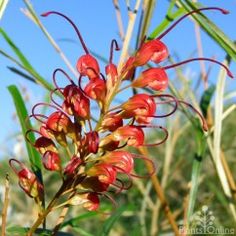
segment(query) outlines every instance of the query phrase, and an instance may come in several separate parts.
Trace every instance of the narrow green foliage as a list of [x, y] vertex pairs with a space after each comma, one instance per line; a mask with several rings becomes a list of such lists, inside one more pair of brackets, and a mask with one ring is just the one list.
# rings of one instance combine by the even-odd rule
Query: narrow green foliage
[[[13, 225], [15, 226], [11, 226], [7, 228], [7, 233], [12, 236], [25, 236], [29, 229], [30, 228], [24, 227], [20, 227], [22, 226]], [[52, 231], [50, 230], [37, 229], [36, 233], [33, 235], [44, 236], [48, 236], [52, 235]], [[64, 232], [57, 232], [57, 236], [72, 236], [72, 234]]]
[[[229, 39], [227, 35], [217, 26], [208, 18], [202, 14], [193, 14], [192, 16], [198, 23], [203, 30], [220, 46], [224, 49], [227, 54], [229, 54], [232, 59], [236, 61], [236, 56], [235, 51], [236, 53], [236, 47], [233, 41]], [[179, 2], [184, 9], [189, 12], [189, 11], [197, 9], [202, 6], [193, 2], [189, 0], [182, 1], [184, 0], [180, 0]], [[226, 17], [228, 16], [223, 16]]]
[[26, 234], [28, 230], [28, 228], [23, 227], [15, 225], [13, 226], [11, 226], [7, 228], [7, 232], [9, 235], [16, 236], [22, 236], [26, 235]]
[[[9, 92], [10, 92], [14, 102], [18, 117], [21, 125], [22, 133], [24, 135], [28, 129], [32, 127], [30, 122], [28, 118], [27, 120], [28, 115], [26, 107], [22, 97], [18, 89], [15, 85], [12, 85], [8, 87]], [[25, 141], [29, 159], [32, 169], [42, 182], [42, 178], [41, 169], [42, 167], [41, 158], [38, 153], [32, 146], [31, 144], [27, 142], [26, 138], [25, 137]], [[33, 133], [31, 131], [28, 136], [29, 140], [33, 143], [35, 142], [35, 138]]]
[[69, 225], [73, 227], [77, 226], [80, 222], [82, 220], [91, 218], [95, 216], [96, 215], [98, 214], [95, 212], [87, 212], [83, 214], [81, 214], [78, 216], [67, 221], [62, 224], [61, 228], [65, 227]]
[[210, 103], [215, 91], [215, 87], [216, 89], [215, 85], [211, 85], [204, 93], [201, 98], [200, 103], [200, 107], [202, 112], [205, 118], [207, 115], [207, 111], [210, 104]]
[[[193, 214], [194, 210], [194, 207], [196, 202], [198, 190], [198, 185], [201, 172], [202, 163], [204, 156], [204, 155], [206, 148], [206, 137], [205, 137], [201, 127], [200, 128], [199, 123], [200, 122], [196, 121], [194, 126], [195, 128], [195, 136], [197, 148], [197, 152], [195, 153], [192, 170], [191, 181], [191, 185], [187, 215], [188, 223], [190, 219], [190, 218]], [[202, 96], [200, 103], [200, 106], [203, 113], [204, 117], [206, 117], [208, 108], [209, 106], [215, 90], [215, 86], [213, 85], [206, 90]]]
[[112, 229], [114, 225], [118, 220], [121, 216], [124, 211], [129, 210], [134, 207], [131, 205], [125, 205], [117, 209], [115, 213], [111, 215], [112, 216], [108, 218], [103, 225], [102, 230], [102, 232], [98, 235], [101, 236], [105, 236], [109, 235], [110, 230]]
[[7, 34], [1, 27], [0, 29], [0, 33], [11, 48], [19, 60], [19, 62], [10, 56], [2, 50], [1, 49], [1, 54], [3, 55], [14, 62], [15, 63], [25, 69], [30, 75], [34, 77], [36, 82], [39, 84], [40, 84], [49, 90], [52, 90], [53, 86], [44, 79], [33, 67], [28, 60], [20, 50], [11, 39]]
[[32, 82], [36, 82], [35, 79], [22, 71], [14, 67], [7, 67], [10, 71], [28, 80]]
[[173, 13], [173, 9], [175, 5], [175, 0], [174, 1], [172, 0], [169, 5], [169, 7], [166, 16], [163, 20], [154, 30], [149, 36], [148, 39], [153, 39], [155, 38], [168, 27], [170, 23], [174, 21], [175, 19], [179, 17], [183, 14], [184, 10], [180, 8], [176, 10]]

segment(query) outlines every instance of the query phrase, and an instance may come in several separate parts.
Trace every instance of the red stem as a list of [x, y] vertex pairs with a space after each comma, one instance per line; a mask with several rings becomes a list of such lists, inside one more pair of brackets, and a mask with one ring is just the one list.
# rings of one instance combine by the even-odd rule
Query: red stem
[[120, 50], [120, 49], [116, 40], [114, 38], [111, 42], [110, 50], [110, 54], [109, 63], [112, 64], [113, 56], [114, 45], [115, 45], [115, 49], [116, 51]]
[[220, 11], [223, 14], [227, 14], [230, 12], [222, 8], [214, 7], [207, 7], [205, 8], [200, 8], [189, 12], [183, 16], [181, 17], [172, 25], [160, 35], [156, 38], [159, 40], [162, 38], [168, 33], [178, 24], [184, 19], [188, 17], [190, 15], [201, 12], [201, 11], [214, 10]]
[[50, 12], [46, 12], [42, 14], [41, 15], [41, 16], [46, 17], [52, 14], [55, 14], [60, 16], [67, 20], [72, 26], [76, 32], [78, 36], [84, 50], [86, 54], [89, 54], [89, 52], [86, 46], [79, 30], [72, 20], [70, 18], [63, 14], [59, 12], [55, 11], [48, 11]]
[[163, 67], [166, 70], [176, 67], [181, 65], [186, 64], [193, 61], [209, 61], [217, 64], [223, 67], [226, 71], [228, 76], [232, 78], [234, 78], [233, 74], [231, 72], [228, 68], [227, 66], [226, 66], [222, 63], [216, 60], [209, 58], [203, 58], [199, 57], [201, 58], [194, 58], [183, 61], [175, 64]]

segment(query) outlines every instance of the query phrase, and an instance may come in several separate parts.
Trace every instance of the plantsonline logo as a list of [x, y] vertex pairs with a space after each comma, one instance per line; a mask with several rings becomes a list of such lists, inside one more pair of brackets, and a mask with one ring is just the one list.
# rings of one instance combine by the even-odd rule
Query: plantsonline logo
[[221, 227], [216, 227], [214, 223], [215, 219], [215, 216], [214, 216], [212, 211], [209, 210], [208, 206], [202, 206], [201, 210], [197, 212], [192, 216], [190, 220], [190, 224], [189, 228], [184, 227], [186, 226], [181, 226], [180, 225], [179, 230], [182, 235], [190, 235], [194, 234], [199, 235], [208, 235], [206, 234], [213, 235], [235, 235], [235, 229], [231, 228], [227, 228], [220, 226]]

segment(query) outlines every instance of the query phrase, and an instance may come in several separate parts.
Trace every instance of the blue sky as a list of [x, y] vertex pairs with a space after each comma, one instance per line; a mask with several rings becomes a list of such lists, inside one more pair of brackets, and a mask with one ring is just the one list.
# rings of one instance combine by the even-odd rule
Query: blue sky
[[[111, 0], [96, 1], [92, 0], [81, 1], [77, 0], [49, 0], [40, 1], [32, 0], [35, 9], [38, 14], [50, 10], [54, 10], [62, 12], [71, 17], [78, 26], [88, 47], [92, 50], [108, 58], [110, 42], [113, 38], [118, 38], [118, 29], [113, 5]], [[23, 52], [38, 72], [50, 81], [52, 72], [55, 68], [60, 67], [67, 69], [63, 62], [42, 33], [19, 9], [24, 7], [24, 3], [20, 0], [11, 0], [0, 24]], [[7, 90], [7, 86], [11, 84], [15, 84], [21, 87], [26, 87], [29, 92], [32, 96], [29, 105], [40, 101], [45, 92], [40, 87], [22, 79], [7, 70], [5, 66], [12, 66], [13, 64], [1, 56], [0, 59], [0, 122], [2, 126], [0, 133], [0, 140], [1, 146], [7, 144], [9, 136], [20, 130], [16, 122], [11, 118], [14, 111], [14, 107], [10, 96]], [[83, 51], [72, 28], [60, 18], [55, 16], [52, 16], [42, 20], [42, 21], [50, 33], [58, 43], [70, 60], [74, 66], [76, 61]], [[194, 35], [193, 22], [186, 20], [162, 40], [168, 45], [170, 53], [177, 53], [183, 61], [187, 57], [196, 49], [196, 41]], [[201, 2], [207, 6], [216, 6], [223, 7], [230, 10], [232, 14], [225, 16], [215, 12], [210, 12], [206, 14], [232, 39], [236, 39], [236, 32], [233, 28], [236, 21], [236, 0], [202, 0]], [[204, 56], [210, 57], [214, 56], [221, 61], [225, 55], [223, 51], [210, 39], [202, 32]], [[156, 8], [149, 33], [160, 23], [164, 16], [168, 6], [168, 0], [157, 1]], [[0, 48], [13, 55], [10, 49], [1, 37], [0, 40]], [[127, 13], [125, 8], [124, 0], [120, 3], [125, 23], [127, 20]], [[72, 42], [59, 41], [63, 38], [68, 38], [75, 41]], [[235, 62], [231, 67], [232, 72], [236, 75], [236, 71]], [[199, 71], [198, 63], [190, 67]], [[236, 83], [231, 81], [227, 83], [231, 86]], [[214, 75], [210, 79], [214, 81]], [[216, 66], [216, 72], [219, 68]]]

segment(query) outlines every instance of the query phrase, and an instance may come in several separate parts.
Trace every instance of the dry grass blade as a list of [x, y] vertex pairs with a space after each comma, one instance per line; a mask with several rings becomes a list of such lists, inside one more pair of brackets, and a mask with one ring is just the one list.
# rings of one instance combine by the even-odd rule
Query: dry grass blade
[[5, 236], [6, 234], [6, 228], [7, 216], [7, 212], [9, 201], [9, 178], [8, 174], [6, 174], [5, 183], [5, 193], [3, 205], [2, 214], [2, 227], [1, 236]]
[[129, 46], [133, 31], [137, 14], [138, 11], [140, 7], [141, 0], [137, 0], [135, 6], [135, 7], [133, 12], [130, 12], [129, 17], [130, 17], [126, 33], [125, 38], [123, 45], [123, 47], [120, 58], [119, 62], [118, 71], [120, 71], [124, 61], [128, 53]]
[[[177, 224], [174, 217], [172, 212], [171, 211], [168, 203], [163, 190], [161, 186], [160, 182], [156, 175], [152, 175], [151, 178], [153, 186], [160, 201], [169, 223], [171, 226], [173, 230], [175, 235], [180, 235]], [[139, 148], [139, 152], [143, 155], [145, 156], [149, 156], [148, 153], [147, 149], [142, 147], [143, 148]], [[147, 166], [148, 171], [152, 171], [150, 166], [149, 163], [146, 163], [146, 168]]]
[[7, 5], [9, 1], [10, 0], [2, 0], [0, 4], [0, 21], [6, 9]]
[[[223, 108], [224, 104], [223, 103], [226, 74], [224, 70], [221, 70], [219, 74], [216, 90], [215, 107], [215, 116], [214, 120], [215, 128], [213, 142], [213, 160], [216, 167], [217, 173], [219, 177], [225, 194], [228, 199], [232, 199], [232, 196], [230, 188], [222, 161], [221, 156], [221, 140], [222, 128]], [[233, 216], [236, 222], [236, 211], [234, 205], [231, 203], [229, 203], [229, 207]], [[229, 64], [229, 60], [227, 60], [223, 63], [228, 64]]]
[[125, 36], [123, 24], [121, 14], [118, 0], [113, 0], [113, 2], [116, 14], [117, 22], [118, 24], [119, 34], [122, 41], [124, 40]]

